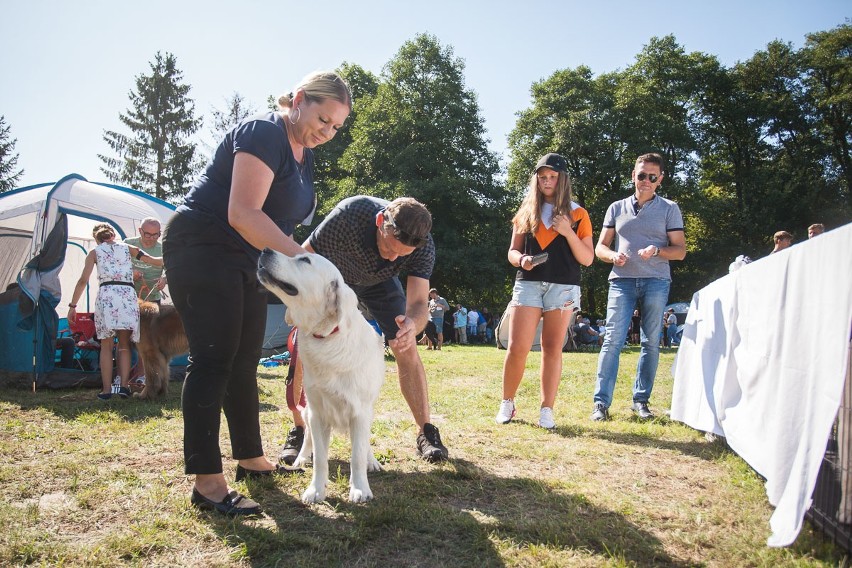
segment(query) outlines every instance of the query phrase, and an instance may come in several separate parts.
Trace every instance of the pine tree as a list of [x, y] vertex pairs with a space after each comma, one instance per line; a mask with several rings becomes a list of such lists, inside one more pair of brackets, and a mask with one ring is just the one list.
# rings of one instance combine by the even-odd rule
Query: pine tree
[[0, 115], [0, 192], [8, 191], [16, 187], [17, 182], [24, 173], [23, 169], [15, 171], [18, 159], [18, 154], [14, 152], [14, 149], [17, 139], [10, 139], [10, 126], [5, 123], [5, 116]]
[[199, 166], [199, 161], [196, 156], [196, 144], [188, 139], [201, 127], [201, 120], [196, 118], [194, 103], [188, 96], [190, 86], [182, 83], [183, 75], [177, 68], [175, 55], [157, 53], [151, 66], [151, 74], [136, 76], [136, 91], [130, 91], [131, 108], [119, 117], [122, 123], [132, 131], [130, 135], [112, 131], [104, 131], [104, 139], [117, 156], [111, 157], [99, 154], [106, 167], [100, 168], [110, 180], [151, 194], [161, 199], [175, 201], [185, 194]]
[[215, 107], [211, 107], [212, 123], [209, 129], [210, 143], [203, 143], [208, 153], [212, 153], [228, 132], [248, 117], [253, 115], [258, 112], [254, 105], [248, 103], [244, 97], [235, 91], [225, 102], [226, 106], [225, 110], [221, 110]]

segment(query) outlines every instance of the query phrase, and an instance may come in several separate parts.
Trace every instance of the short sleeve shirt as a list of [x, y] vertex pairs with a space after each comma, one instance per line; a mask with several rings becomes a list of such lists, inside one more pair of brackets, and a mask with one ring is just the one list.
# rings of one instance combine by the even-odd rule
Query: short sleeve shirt
[[184, 203], [176, 211], [207, 221], [214, 221], [235, 237], [255, 257], [260, 253], [246, 242], [228, 223], [228, 206], [231, 188], [234, 160], [237, 152], [244, 152], [259, 158], [273, 173], [273, 180], [262, 209], [285, 234], [292, 235], [296, 226], [309, 218], [316, 204], [313, 174], [313, 153], [309, 148], [304, 150], [304, 163], [300, 163], [295, 159], [287, 134], [285, 122], [279, 113], [271, 112], [248, 118], [229, 132], [216, 149], [212, 160], [187, 194]]
[[675, 202], [657, 195], [638, 210], [634, 205], [635, 200], [634, 196], [612, 203], [607, 209], [603, 224], [604, 229], [615, 229], [616, 241], [611, 248], [616, 251], [627, 254], [629, 258], [624, 266], [613, 266], [609, 276], [610, 280], [617, 278], [659, 278], [671, 280], [669, 261], [659, 256], [643, 260], [638, 255], [639, 250], [651, 245], [662, 247], [669, 245], [668, 233], [672, 231], [684, 231], [684, 225], [680, 209]]
[[370, 196], [355, 196], [341, 201], [309, 236], [308, 241], [315, 252], [327, 258], [340, 270], [345, 282], [351, 286], [371, 286], [398, 276], [403, 273], [428, 280], [431, 276], [435, 260], [435, 244], [430, 234], [426, 244], [409, 255], [399, 257], [393, 261], [387, 261], [380, 256], [377, 241], [377, 228], [376, 217], [390, 202]]
[[[157, 282], [163, 274], [163, 267], [150, 265], [140, 260], [132, 259], [133, 269], [141, 272], [142, 276], [142, 280], [134, 280], [134, 284], [138, 296], [149, 301], [154, 301], [161, 300], [161, 293], [156, 287]], [[142, 250], [152, 257], [162, 257], [162, 243], [158, 240], [153, 247], [146, 248], [142, 246], [141, 237], [132, 237], [123, 240], [123, 243], [134, 246]]]

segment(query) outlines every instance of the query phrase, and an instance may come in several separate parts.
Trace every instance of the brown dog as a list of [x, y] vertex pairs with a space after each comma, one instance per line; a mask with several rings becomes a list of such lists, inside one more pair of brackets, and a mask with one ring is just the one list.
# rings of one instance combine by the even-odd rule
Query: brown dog
[[140, 322], [140, 338], [137, 348], [145, 369], [145, 387], [137, 396], [148, 399], [164, 396], [167, 392], [170, 375], [169, 370], [169, 362], [173, 357], [188, 352], [188, 342], [181, 319], [174, 306], [166, 304], [160, 305], [139, 300]]

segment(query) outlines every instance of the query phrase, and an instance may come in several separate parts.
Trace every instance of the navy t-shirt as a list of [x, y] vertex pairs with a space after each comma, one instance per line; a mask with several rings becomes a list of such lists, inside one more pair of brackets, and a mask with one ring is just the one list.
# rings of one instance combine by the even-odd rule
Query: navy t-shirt
[[284, 125], [284, 120], [278, 113], [268, 112], [247, 119], [230, 131], [216, 149], [212, 159], [185, 197], [184, 204], [177, 208], [178, 212], [198, 219], [211, 220], [219, 224], [254, 255], [260, 253], [241, 237], [228, 223], [228, 205], [231, 187], [234, 158], [237, 152], [246, 152], [263, 161], [272, 171], [274, 175], [270, 189], [262, 209], [285, 234], [292, 235], [296, 226], [311, 216], [316, 204], [313, 180], [313, 152], [306, 147], [304, 151], [304, 164], [300, 164], [295, 160]]

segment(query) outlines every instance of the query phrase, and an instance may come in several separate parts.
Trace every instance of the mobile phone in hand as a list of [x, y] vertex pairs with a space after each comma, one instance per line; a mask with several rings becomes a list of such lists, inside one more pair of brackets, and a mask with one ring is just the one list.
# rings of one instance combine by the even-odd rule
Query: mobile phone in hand
[[549, 253], [545, 252], [540, 254], [531, 256], [531, 263], [532, 267], [538, 266], [538, 265], [542, 264], [548, 260]]

